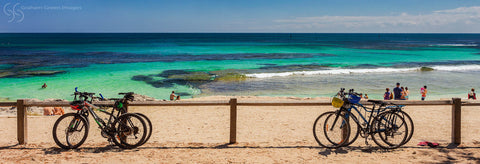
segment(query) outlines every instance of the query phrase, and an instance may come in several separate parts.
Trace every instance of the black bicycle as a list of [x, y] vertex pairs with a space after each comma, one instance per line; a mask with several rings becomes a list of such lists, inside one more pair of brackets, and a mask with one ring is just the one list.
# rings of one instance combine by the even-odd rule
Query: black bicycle
[[[102, 97], [98, 98], [98, 97], [96, 98], [100, 101], [115, 101], [113, 108], [113, 110], [117, 110], [121, 113], [128, 113], [128, 111], [126, 107], [128, 104], [128, 100], [133, 100], [134, 94], [134, 92], [129, 92], [125, 93], [118, 93], [121, 95], [125, 95], [124, 98], [107, 98], [109, 99], [104, 98], [102, 94], [98, 94]], [[148, 117], [144, 114], [136, 112], [135, 114], [139, 115], [145, 122], [147, 125], [147, 135], [144, 141], [141, 145], [142, 145], [147, 142], [150, 138], [153, 130], [152, 123]]]
[[[409, 128], [403, 116], [399, 114], [398, 110], [386, 110], [385, 103], [377, 101], [369, 101], [373, 103], [373, 107], [371, 108], [366, 107], [359, 103], [360, 99], [359, 94], [354, 92], [352, 88], [348, 94], [344, 93], [343, 87], [332, 100], [332, 105], [337, 108], [341, 108], [339, 110], [323, 113], [315, 120], [313, 130], [314, 136], [319, 145], [328, 148], [336, 148], [350, 145], [360, 136], [364, 137], [367, 145], [367, 138], [371, 136], [375, 143], [379, 146], [385, 149], [392, 149], [397, 148], [406, 143], [407, 138], [411, 136], [409, 132]], [[353, 114], [353, 110], [357, 112], [360, 119], [359, 119]], [[364, 109], [366, 117], [361, 113], [359, 109]], [[352, 134], [354, 137], [350, 138]]]
[[[56, 144], [62, 148], [67, 149], [75, 149], [82, 145], [85, 141], [88, 135], [90, 125], [87, 117], [91, 114], [101, 131], [101, 135], [114, 143], [121, 148], [130, 149], [135, 148], [145, 143], [145, 139], [147, 135], [147, 125], [142, 117], [134, 113], [123, 113], [119, 110], [114, 110], [108, 112], [92, 104], [95, 93], [78, 92], [76, 88], [74, 101], [70, 104], [71, 108], [77, 111], [76, 113], [69, 113], [58, 118], [54, 125], [52, 134]], [[125, 95], [122, 100], [118, 101], [117, 108], [120, 107], [123, 102], [129, 101], [133, 101], [133, 94], [121, 93]], [[98, 111], [108, 115], [108, 119], [99, 117], [94, 111]], [[77, 95], [79, 99], [77, 101]]]

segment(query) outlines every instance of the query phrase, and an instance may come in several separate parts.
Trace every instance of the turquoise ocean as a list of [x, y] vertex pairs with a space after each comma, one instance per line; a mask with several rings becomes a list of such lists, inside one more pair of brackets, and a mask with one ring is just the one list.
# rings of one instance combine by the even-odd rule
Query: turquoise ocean
[[[436, 99], [457, 97], [466, 98], [467, 92], [472, 88], [480, 89], [480, 34], [317, 34], [313, 33], [295, 34], [279, 33], [96, 33], [49, 33], [35, 34], [31, 33], [11, 34], [0, 34], [0, 101], [24, 98], [35, 98], [40, 99], [55, 98], [71, 100], [75, 86], [81, 91], [101, 93], [107, 97], [118, 97], [117, 93], [130, 91], [160, 99], [167, 99], [172, 90], [184, 98], [218, 95], [237, 96], [285, 96], [308, 97], [330, 97], [341, 88], [354, 88], [357, 92], [367, 93], [370, 98], [381, 99], [386, 87], [392, 89], [398, 81], [411, 91], [410, 99], [420, 99], [420, 88], [427, 84], [429, 92], [426, 99]], [[45, 83], [49, 86], [44, 89], [40, 87]]]

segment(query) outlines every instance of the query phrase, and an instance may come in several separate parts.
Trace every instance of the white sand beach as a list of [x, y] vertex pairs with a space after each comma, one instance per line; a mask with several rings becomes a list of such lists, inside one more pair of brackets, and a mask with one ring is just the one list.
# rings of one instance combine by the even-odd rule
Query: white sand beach
[[[140, 112], [146, 114], [152, 121], [154, 130], [151, 139], [144, 145], [138, 148], [130, 150], [125, 150], [109, 145], [106, 139], [102, 138], [97, 125], [91, 124], [90, 132], [85, 144], [75, 150], [62, 150], [54, 143], [51, 132], [54, 123], [59, 116], [28, 116], [28, 145], [17, 145], [16, 128], [16, 116], [0, 117], [0, 133], [4, 135], [0, 139], [0, 162], [5, 163], [158, 163], [346, 163], [441, 163], [445, 162], [464, 163], [480, 163], [480, 115], [477, 107], [462, 107], [462, 144], [457, 147], [448, 146], [451, 139], [451, 105], [444, 106], [407, 106], [404, 110], [411, 115], [415, 125], [415, 132], [410, 142], [401, 148], [387, 151], [378, 148], [373, 141], [369, 141], [369, 146], [365, 145], [363, 138], [359, 138], [353, 145], [345, 148], [331, 150], [319, 147], [313, 136], [312, 131], [313, 123], [318, 114], [335, 109], [330, 106], [314, 106], [262, 107], [238, 106], [237, 131], [237, 144], [229, 144], [229, 106], [195, 106], [181, 107], [177, 106], [163, 107], [130, 107], [130, 112]], [[247, 100], [280, 101], [302, 101], [304, 98], [282, 97], [238, 97], [238, 101]], [[182, 101], [227, 100], [230, 97], [216, 96]], [[438, 142], [440, 146], [436, 148], [417, 146], [420, 141]]]

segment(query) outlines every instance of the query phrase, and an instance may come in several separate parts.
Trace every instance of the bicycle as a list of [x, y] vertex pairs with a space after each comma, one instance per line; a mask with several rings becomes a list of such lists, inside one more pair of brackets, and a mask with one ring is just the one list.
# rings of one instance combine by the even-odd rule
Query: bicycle
[[[112, 100], [110, 101], [115, 101], [113, 108], [115, 110], [117, 110], [121, 112], [122, 113], [128, 113], [126, 106], [128, 103], [127, 99], [123, 98], [110, 98], [108, 99], [104, 98], [102, 94], [98, 94], [102, 97], [98, 99], [101, 101], [107, 101]], [[135, 114], [139, 115], [145, 122], [147, 125], [147, 135], [145, 139], [141, 145], [145, 144], [150, 138], [153, 130], [152, 123], [149, 118], [145, 115], [137, 112], [133, 114]], [[133, 99], [134, 92], [128, 92], [123, 94], [125, 94], [124, 98], [125, 97], [132, 97], [132, 101]]]
[[[359, 103], [360, 99], [359, 94], [355, 93], [352, 88], [347, 95], [344, 92], [344, 88], [342, 88], [332, 100], [332, 105], [335, 107], [340, 109], [336, 111], [326, 112], [322, 114], [315, 120], [313, 130], [314, 136], [317, 142], [320, 145], [327, 148], [336, 148], [352, 144], [358, 137], [360, 135], [365, 138], [365, 142], [368, 146], [367, 138], [371, 136], [375, 143], [379, 146], [385, 149], [392, 149], [397, 148], [405, 143], [408, 131], [408, 129], [403, 118], [392, 110], [387, 111], [386, 108], [382, 108], [383, 104], [379, 104], [373, 101], [373, 107], [371, 108], [366, 107]], [[358, 108], [362, 108], [366, 113], [370, 113], [368, 120], [362, 115]], [[362, 120], [359, 120], [352, 112], [352, 108], [356, 111]], [[401, 137], [400, 142], [395, 142], [391, 141], [395, 138]], [[378, 136], [387, 145], [382, 145], [377, 138]], [[354, 134], [353, 139], [349, 140], [351, 134]], [[378, 109], [375, 109], [376, 105], [380, 105]], [[349, 122], [350, 117], [354, 123]], [[322, 133], [325, 137], [319, 137]], [[327, 141], [320, 141], [325, 138]], [[324, 132], [317, 132], [321, 130]], [[355, 130], [353, 133], [350, 131]], [[401, 132], [402, 128], [404, 132]], [[401, 134], [404, 134], [402, 138]]]
[[[392, 112], [398, 113], [400, 116], [404, 118], [406, 122], [406, 126], [408, 127], [409, 131], [408, 136], [404, 143], [401, 145], [403, 145], [409, 142], [411, 139], [413, 135], [414, 131], [414, 125], [413, 121], [409, 115], [404, 110], [403, 112], [403, 107], [405, 107], [405, 105], [398, 105], [390, 102], [386, 102], [379, 100], [370, 100], [370, 102], [376, 101], [376, 103], [383, 103], [385, 107], [384, 108], [391, 111]], [[387, 106], [388, 105], [390, 106]]]
[[[82, 92], [78, 92], [76, 88], [74, 93], [75, 97], [73, 102], [70, 104], [71, 108], [77, 111], [76, 113], [68, 113], [58, 118], [53, 127], [53, 132], [52, 132], [55, 143], [62, 148], [67, 149], [73, 149], [77, 148], [83, 144], [87, 138], [90, 126], [88, 116], [91, 114], [101, 131], [102, 136], [121, 148], [130, 149], [138, 147], [144, 143], [146, 135], [146, 125], [143, 119], [139, 115], [132, 113], [123, 113], [122, 115], [120, 110], [112, 110], [110, 113], [92, 104], [95, 93]], [[96, 110], [109, 115], [107, 123], [95, 113]], [[120, 93], [125, 95], [122, 101], [133, 101], [133, 96], [125, 93]], [[118, 111], [116, 115], [113, 112]], [[79, 100], [76, 99], [78, 95]]]

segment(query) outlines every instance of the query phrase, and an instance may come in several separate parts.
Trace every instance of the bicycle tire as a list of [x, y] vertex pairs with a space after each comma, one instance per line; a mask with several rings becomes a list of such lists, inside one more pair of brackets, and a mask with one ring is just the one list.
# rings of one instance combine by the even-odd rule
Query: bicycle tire
[[[404, 119], [407, 124], [407, 125], [409, 132], [408, 136], [404, 143], [401, 145], [403, 145], [409, 142], [411, 139], [413, 135], [414, 131], [414, 125], [413, 121], [410, 116], [406, 112], [402, 111], [397, 111], [402, 114], [400, 114]], [[409, 123], [411, 124], [408, 124]]]
[[134, 113], [136, 114], [143, 118], [145, 122], [147, 125], [147, 135], [144, 141], [141, 145], [138, 146], [140, 146], [146, 143], [150, 138], [152, 133], [153, 127], [152, 128], [152, 123], [149, 118], [145, 115], [141, 113]]
[[[87, 120], [82, 116], [76, 113], [67, 113], [58, 118], [53, 127], [52, 133], [53, 137], [54, 140], [57, 145], [64, 149], [73, 149], [77, 148], [82, 145], [85, 141], [88, 135], [89, 129], [89, 124]], [[78, 127], [80, 132], [81, 137], [80, 141], [76, 142], [72, 142], [73, 136], [72, 136], [76, 130]], [[65, 143], [62, 143], [63, 138], [58, 135], [57, 132], [61, 132], [65, 133]], [[60, 127], [62, 129], [58, 129], [60, 125], [62, 122], [68, 123], [64, 130], [64, 127]], [[70, 120], [66, 117], [72, 117], [71, 120]], [[82, 129], [83, 130], [84, 130], [83, 134], [81, 134]], [[60, 131], [57, 130], [62, 130]]]
[[331, 144], [326, 138], [324, 131], [323, 133], [324, 125], [325, 121], [328, 116], [336, 113], [333, 111], [329, 111], [331, 112], [325, 112], [318, 116], [314, 122], [313, 129], [313, 134], [316, 141], [321, 147], [328, 148], [336, 148], [340, 146], [338, 145]]
[[[132, 149], [142, 145], [146, 137], [146, 124], [144, 120], [138, 114], [132, 113], [125, 113], [120, 116], [115, 120], [113, 124], [113, 128], [115, 129], [115, 132], [112, 140], [115, 144], [121, 148], [126, 149]], [[131, 140], [129, 139], [134, 139], [136, 140], [131, 143], [127, 142], [127, 140]], [[137, 136], [137, 134], [142, 136]]]
[[323, 130], [327, 140], [333, 145], [337, 146], [335, 147], [340, 147], [344, 146], [347, 142], [349, 138], [351, 130], [348, 122], [344, 115], [337, 112], [333, 114], [328, 115], [325, 121]]
[[[385, 112], [380, 114], [374, 119], [374, 120], [371, 125], [371, 129], [373, 133], [372, 137], [375, 143], [380, 147], [384, 149], [395, 149], [403, 145], [408, 135], [408, 127], [406, 126], [399, 126], [396, 124], [404, 125], [406, 124], [404, 118], [399, 115], [398, 113], [392, 112]], [[397, 138], [401, 137], [399, 141], [401, 142], [393, 143], [386, 136], [394, 135], [395, 134], [399, 134]], [[387, 145], [380, 143], [376, 136], [377, 134], [381, 141]], [[399, 127], [399, 129], [404, 129], [404, 132], [398, 132], [400, 131], [396, 129]], [[395, 137], [391, 137], [389, 138], [393, 138]]]
[[[354, 134], [352, 139], [350, 140], [349, 138], [348, 142], [341, 146], [348, 146], [352, 144], [357, 140], [361, 130], [361, 127], [358, 121], [358, 120], [355, 115], [353, 115], [350, 111], [349, 115], [347, 119], [349, 123], [351, 132], [350, 133], [350, 137]], [[355, 129], [357, 130], [353, 131], [351, 131]]]

